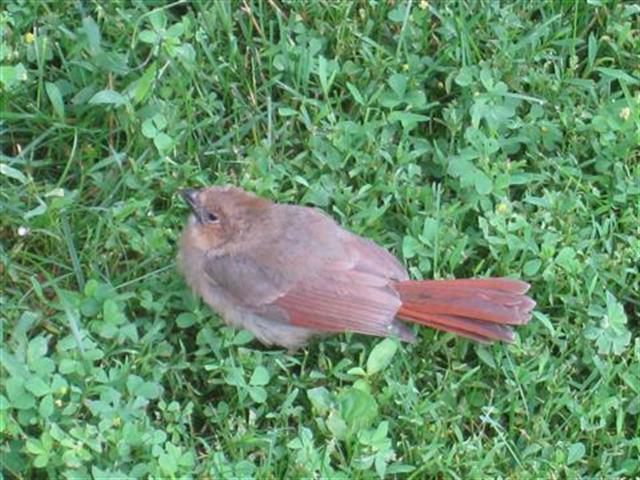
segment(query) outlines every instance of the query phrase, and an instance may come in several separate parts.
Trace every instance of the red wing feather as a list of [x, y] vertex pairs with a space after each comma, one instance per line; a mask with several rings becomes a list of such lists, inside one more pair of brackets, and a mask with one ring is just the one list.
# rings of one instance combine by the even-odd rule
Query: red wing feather
[[369, 240], [344, 232], [343, 244], [346, 250], [343, 258], [324, 265], [321, 271], [315, 272], [298, 282], [274, 303], [286, 311], [292, 324], [318, 330], [335, 332], [352, 331], [364, 334], [386, 336], [393, 334], [407, 341], [414, 341], [413, 334], [399, 322], [394, 320], [401, 303], [398, 294], [390, 284], [390, 280], [403, 280], [407, 278], [406, 271], [393, 255]]
[[365, 273], [353, 271], [338, 271], [314, 276], [298, 283], [284, 295], [277, 299], [274, 304], [284, 309], [287, 313], [291, 324], [317, 330], [334, 332], [351, 331], [367, 334], [387, 336], [391, 333], [390, 326], [400, 305], [400, 301], [395, 291], [387, 285], [380, 285], [379, 279]]

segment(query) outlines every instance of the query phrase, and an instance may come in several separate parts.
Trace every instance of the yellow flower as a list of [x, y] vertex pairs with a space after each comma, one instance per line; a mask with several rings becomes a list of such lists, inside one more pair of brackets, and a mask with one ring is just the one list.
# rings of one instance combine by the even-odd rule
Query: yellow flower
[[31, 32], [29, 32], [24, 35], [24, 39], [25, 43], [29, 44], [33, 43], [35, 39], [35, 35]]

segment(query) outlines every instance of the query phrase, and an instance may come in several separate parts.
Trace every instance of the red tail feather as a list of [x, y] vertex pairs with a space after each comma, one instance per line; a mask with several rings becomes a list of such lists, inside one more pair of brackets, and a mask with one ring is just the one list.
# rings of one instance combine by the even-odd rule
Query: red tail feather
[[399, 292], [402, 304], [397, 316], [405, 320], [461, 335], [482, 342], [492, 342], [498, 340], [513, 341], [513, 333], [510, 325], [526, 324], [531, 318], [531, 312], [536, 305], [534, 301], [525, 294], [530, 286], [525, 282], [503, 278], [490, 278], [486, 279], [474, 279], [431, 281], [408, 281], [397, 283], [394, 288]]

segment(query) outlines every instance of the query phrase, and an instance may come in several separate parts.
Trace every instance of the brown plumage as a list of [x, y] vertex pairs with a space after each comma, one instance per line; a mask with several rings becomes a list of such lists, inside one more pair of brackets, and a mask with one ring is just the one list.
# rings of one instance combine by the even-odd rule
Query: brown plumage
[[511, 326], [529, 322], [535, 302], [525, 295], [529, 285], [521, 281], [503, 278], [429, 281], [411, 281], [403, 266], [388, 252], [371, 241], [348, 232], [323, 213], [311, 208], [274, 203], [234, 187], [211, 187], [207, 189], [182, 191], [193, 210], [182, 236], [179, 255], [180, 268], [189, 285], [230, 325], [252, 331], [261, 342], [294, 349], [304, 345], [313, 335], [349, 331], [378, 336], [396, 335], [406, 341], [414, 341], [414, 335], [400, 319], [454, 333], [483, 342], [514, 339]]

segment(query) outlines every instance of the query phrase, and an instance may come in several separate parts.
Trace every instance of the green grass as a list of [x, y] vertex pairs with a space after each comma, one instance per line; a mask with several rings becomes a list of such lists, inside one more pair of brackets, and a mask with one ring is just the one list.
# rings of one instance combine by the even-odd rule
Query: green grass
[[[640, 386], [638, 205], [640, 201], [638, 28], [639, 6], [613, 0], [483, 2], [475, 1], [319, 1], [261, 0], [176, 2], [156, 9], [148, 2], [38, 2], [9, 0], [1, 6], [0, 86], [2, 97], [0, 187], [2, 382], [0, 393], [1, 462], [4, 478], [240, 477], [275, 478], [630, 478], [640, 472]], [[231, 331], [189, 292], [175, 268], [176, 242], [188, 212], [176, 192], [180, 187], [232, 183], [273, 199], [321, 207], [350, 229], [375, 240], [403, 259], [416, 279], [508, 275], [529, 281], [539, 308], [514, 345], [481, 346], [424, 328], [414, 346], [355, 335], [341, 335], [318, 342], [295, 355], [259, 346], [246, 332]]]

